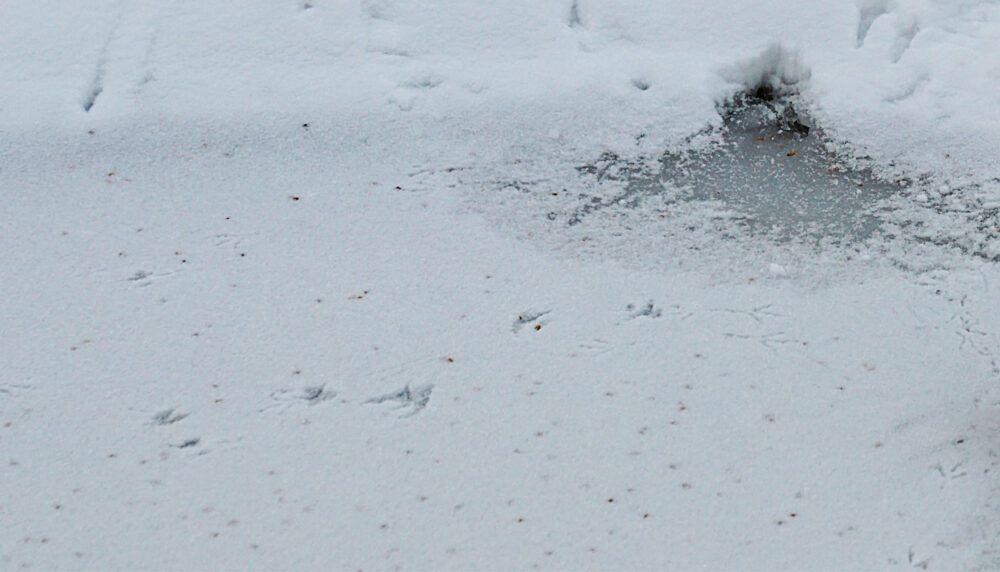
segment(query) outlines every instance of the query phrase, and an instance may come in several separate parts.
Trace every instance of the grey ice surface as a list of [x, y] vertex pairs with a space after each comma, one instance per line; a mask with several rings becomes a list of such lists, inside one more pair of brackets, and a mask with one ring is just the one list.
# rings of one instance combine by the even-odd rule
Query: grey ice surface
[[[826, 137], [805, 113], [798, 110], [790, 97], [774, 98], [744, 94], [721, 110], [723, 125], [699, 133], [691, 139], [705, 137], [710, 143], [690, 145], [683, 150], [666, 152], [657, 159], [626, 160], [609, 151], [592, 164], [576, 168], [581, 175], [595, 177], [597, 181], [619, 181], [624, 187], [612, 197], [581, 196], [582, 202], [566, 221], [572, 227], [602, 209], [633, 209], [656, 197], [656, 204], [705, 203], [721, 209], [749, 234], [784, 241], [851, 243], [869, 238], [881, 227], [889, 199], [908, 183], [879, 180], [858, 161], [849, 161], [828, 149]], [[548, 218], [555, 221], [559, 216], [553, 212]]]
[[724, 114], [721, 142], [703, 150], [664, 154], [658, 177], [639, 182], [638, 187], [648, 193], [675, 193], [677, 200], [717, 200], [739, 214], [751, 233], [771, 235], [779, 239], [801, 238], [812, 239], [859, 240], [871, 236], [881, 223], [877, 215], [878, 202], [899, 191], [899, 184], [877, 180], [868, 170], [855, 170], [827, 149], [820, 131], [788, 101], [753, 101], [736, 104]]

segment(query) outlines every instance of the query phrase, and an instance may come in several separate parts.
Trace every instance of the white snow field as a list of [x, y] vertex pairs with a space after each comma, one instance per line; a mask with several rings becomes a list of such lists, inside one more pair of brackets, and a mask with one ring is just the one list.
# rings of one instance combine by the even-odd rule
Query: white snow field
[[[0, 569], [508, 570], [815, 569], [997, 569], [1000, 556], [1000, 3], [988, 0], [741, 1], [525, 0], [284, 0], [165, 2], [4, 0], [0, 7]], [[781, 174], [823, 163], [870, 227], [856, 236], [782, 224], [782, 216], [808, 218], [823, 197], [770, 212], [767, 184], [739, 198], [678, 183], [707, 176], [731, 136], [727, 102], [765, 83], [787, 96], [823, 139], [762, 162]], [[872, 199], [852, 180], [879, 179], [899, 190]]]

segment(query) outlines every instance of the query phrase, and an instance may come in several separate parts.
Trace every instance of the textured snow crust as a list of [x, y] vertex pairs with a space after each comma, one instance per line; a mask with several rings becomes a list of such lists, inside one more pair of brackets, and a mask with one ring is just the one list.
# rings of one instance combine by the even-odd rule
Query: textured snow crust
[[[71, 569], [994, 569], [999, 562], [1000, 311], [997, 307], [1000, 149], [1000, 4], [984, 1], [739, 2], [652, 3], [635, 1], [495, 2], [330, 1], [161, 3], [96, 1], [2, 3], [5, 32], [0, 39], [0, 493], [0, 568]], [[818, 128], [838, 170], [869, 173], [899, 191], [864, 204], [880, 222], [864, 237], [775, 238], [747, 230], [745, 205], [705, 196], [675, 202], [662, 167], [684, 152], [706, 158], [727, 141], [726, 106], [764, 86], [784, 95]], [[804, 159], [782, 148], [775, 161]]]

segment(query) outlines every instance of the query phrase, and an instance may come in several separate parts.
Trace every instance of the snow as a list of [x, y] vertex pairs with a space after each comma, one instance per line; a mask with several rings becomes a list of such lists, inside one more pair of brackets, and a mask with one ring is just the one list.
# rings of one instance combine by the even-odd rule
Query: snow
[[[989, 569], [998, 566], [997, 461], [1000, 314], [997, 310], [1000, 107], [994, 100], [1000, 78], [1000, 4], [987, 1], [733, 2], [661, 3], [595, 0], [475, 3], [325, 0], [195, 4], [95, 1], [83, 3], [3, 2], [0, 53], [0, 325], [0, 567], [50, 569], [157, 568], [186, 569], [688, 569]], [[719, 141], [720, 103], [765, 79], [792, 90], [847, 162], [909, 183], [884, 204], [882, 232], [847, 244], [779, 242], [743, 231], [739, 206], [711, 200], [668, 203], [666, 193], [612, 201], [664, 153], [705, 149]]]

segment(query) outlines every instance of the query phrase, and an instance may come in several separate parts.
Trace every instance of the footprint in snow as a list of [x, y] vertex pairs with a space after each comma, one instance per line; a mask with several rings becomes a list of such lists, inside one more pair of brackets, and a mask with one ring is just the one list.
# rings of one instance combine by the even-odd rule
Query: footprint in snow
[[131, 276], [127, 280], [131, 282], [137, 282], [141, 286], [145, 286], [150, 284], [150, 281], [142, 282], [153, 275], [153, 273], [148, 271], [141, 270], [136, 272]]
[[662, 316], [662, 308], [656, 307], [653, 300], [651, 298], [645, 305], [638, 307], [633, 304], [628, 304], [625, 309], [630, 312], [629, 319], [634, 319], [642, 317], [658, 318]]
[[534, 311], [527, 311], [517, 316], [512, 325], [512, 332], [517, 335], [526, 325], [534, 324], [533, 328], [536, 330], [540, 330], [543, 323], [540, 319], [551, 312], [549, 311], [551, 310], [538, 312]]
[[174, 424], [186, 418], [189, 414], [187, 413], [179, 413], [175, 412], [175, 409], [171, 408], [158, 412], [152, 417], [151, 424], [162, 426]]
[[391, 401], [395, 401], [399, 404], [396, 409], [412, 408], [410, 411], [400, 416], [401, 418], [413, 416], [425, 408], [429, 401], [431, 393], [433, 389], [433, 383], [412, 388], [407, 384], [404, 388], [395, 392], [372, 398], [364, 402], [367, 404], [380, 404]]
[[280, 389], [271, 393], [270, 398], [277, 403], [259, 409], [258, 412], [262, 412], [274, 408], [279, 408], [281, 412], [296, 404], [305, 404], [309, 406], [313, 406], [336, 397], [337, 393], [334, 391], [326, 389], [324, 384], [317, 386], [309, 386], [293, 389]]

